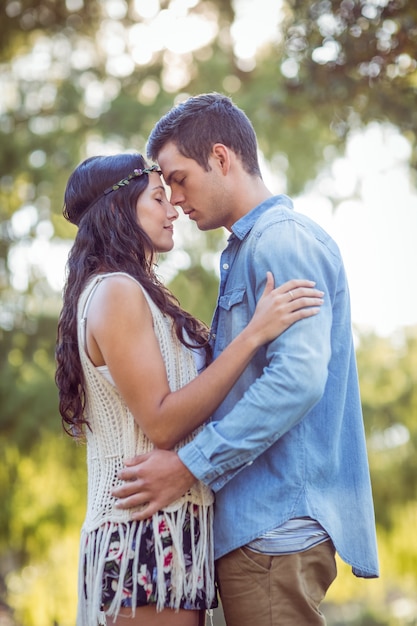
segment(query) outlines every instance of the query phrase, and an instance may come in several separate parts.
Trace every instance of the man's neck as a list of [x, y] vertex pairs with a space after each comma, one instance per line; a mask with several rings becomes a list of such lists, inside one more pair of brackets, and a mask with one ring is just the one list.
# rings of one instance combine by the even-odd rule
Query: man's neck
[[237, 219], [239, 219], [248, 213], [257, 206], [274, 195], [266, 186], [262, 179], [259, 177], [248, 179], [248, 184], [242, 185], [238, 194], [237, 203]]

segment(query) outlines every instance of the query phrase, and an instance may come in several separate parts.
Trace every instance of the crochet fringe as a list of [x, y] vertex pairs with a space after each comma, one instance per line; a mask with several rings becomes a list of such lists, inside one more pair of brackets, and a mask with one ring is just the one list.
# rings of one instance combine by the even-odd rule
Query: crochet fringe
[[[79, 561], [77, 626], [107, 626], [107, 617], [113, 618], [109, 623], [116, 620], [120, 610], [123, 597], [123, 582], [129, 560], [133, 558], [133, 571], [138, 573], [139, 546], [137, 541], [134, 555], [131, 550], [132, 542], [135, 535], [140, 537], [144, 521], [127, 524], [114, 522], [105, 524], [92, 534], [82, 529]], [[167, 605], [164, 571], [164, 552], [156, 515], [152, 517], [155, 545], [155, 552], [157, 567], [156, 610], [160, 611], [168, 607], [178, 611], [183, 596], [193, 603], [195, 599], [203, 577], [208, 605], [215, 596], [214, 573], [214, 562], [212, 528], [213, 524], [213, 506], [197, 506], [200, 532], [199, 540], [195, 542], [194, 515], [190, 516], [192, 544], [191, 549], [193, 565], [190, 573], [186, 573], [182, 541], [184, 520], [189, 503], [184, 503], [174, 516], [167, 512], [163, 512], [165, 522], [171, 534], [173, 554], [171, 578], [172, 585], [170, 601]], [[104, 613], [101, 606], [103, 574], [111, 536], [115, 530], [119, 530], [120, 540], [119, 554], [113, 556], [120, 562], [120, 582], [111, 604]], [[134, 582], [132, 600], [132, 618], [135, 614], [136, 598], [136, 586]]]

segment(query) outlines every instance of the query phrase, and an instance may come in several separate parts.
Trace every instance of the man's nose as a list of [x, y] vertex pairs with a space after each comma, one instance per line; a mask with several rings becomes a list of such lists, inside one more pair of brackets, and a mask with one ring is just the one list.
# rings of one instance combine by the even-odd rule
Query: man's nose
[[176, 206], [180, 206], [183, 204], [184, 200], [184, 195], [181, 191], [180, 189], [172, 189], [171, 192], [170, 203]]

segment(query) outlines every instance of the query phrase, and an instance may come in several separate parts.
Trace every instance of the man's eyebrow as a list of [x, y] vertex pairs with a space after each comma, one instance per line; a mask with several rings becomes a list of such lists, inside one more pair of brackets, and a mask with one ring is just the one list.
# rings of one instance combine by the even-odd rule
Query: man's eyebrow
[[169, 186], [171, 183], [173, 177], [177, 174], [178, 170], [174, 170], [167, 175], [169, 176], [165, 176], [164, 174], [164, 179], [167, 185]]

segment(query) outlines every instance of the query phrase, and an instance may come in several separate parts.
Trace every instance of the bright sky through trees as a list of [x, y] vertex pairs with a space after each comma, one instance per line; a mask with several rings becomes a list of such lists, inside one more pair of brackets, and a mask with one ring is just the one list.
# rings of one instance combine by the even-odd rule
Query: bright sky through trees
[[[342, 251], [350, 283], [353, 322], [358, 325], [373, 330], [382, 335], [388, 335], [400, 326], [417, 324], [417, 294], [413, 277], [417, 263], [417, 193], [411, 186], [410, 174], [407, 164], [410, 148], [406, 140], [393, 128], [382, 127], [374, 123], [363, 133], [359, 133], [348, 142], [345, 158], [335, 161], [330, 176], [325, 173], [316, 181], [311, 191], [300, 199], [297, 208], [319, 222], [337, 241]], [[326, 189], [330, 185], [340, 190], [341, 203], [333, 215], [326, 197]]]

